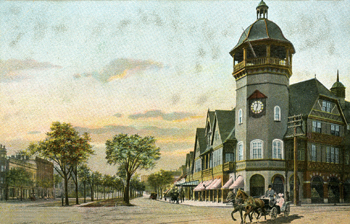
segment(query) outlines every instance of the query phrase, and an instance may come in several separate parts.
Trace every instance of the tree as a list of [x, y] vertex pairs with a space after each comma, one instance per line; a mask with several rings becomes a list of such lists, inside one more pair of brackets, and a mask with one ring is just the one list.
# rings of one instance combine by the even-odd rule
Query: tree
[[124, 193], [124, 202], [129, 204], [129, 198], [130, 180], [133, 175], [137, 170], [142, 169], [147, 169], [155, 167], [155, 161], [160, 158], [160, 149], [155, 146], [155, 138], [150, 136], [142, 137], [136, 134], [136, 135], [119, 134], [114, 136], [113, 140], [107, 140], [106, 145], [106, 155], [107, 163], [113, 165], [118, 164], [121, 168], [119, 169], [125, 170], [126, 174], [126, 185]]
[[87, 166], [86, 164], [81, 164], [83, 165], [79, 166], [78, 171], [78, 176], [80, 180], [83, 184], [83, 191], [84, 199], [84, 203], [86, 203], [86, 185], [88, 182], [90, 178], [90, 170]]
[[84, 133], [82, 137], [79, 134], [72, 126], [71, 124], [67, 123], [53, 122], [51, 126], [50, 131], [46, 133], [47, 136], [45, 140], [41, 141], [37, 144], [31, 143], [27, 150], [32, 154], [37, 154], [41, 157], [43, 157], [55, 163], [56, 164], [55, 168], [57, 172], [61, 175], [64, 181], [65, 197], [65, 201], [66, 205], [69, 205], [68, 194], [68, 181], [72, 174], [72, 172], [80, 162], [85, 161], [93, 152], [93, 151], [89, 143], [90, 139], [88, 134]]
[[21, 193], [20, 198], [22, 202], [23, 196], [23, 188], [28, 187], [33, 185], [32, 174], [27, 171], [23, 168], [12, 168], [7, 172], [6, 179], [8, 185], [11, 186], [19, 188]]
[[159, 192], [160, 194], [160, 198], [162, 197], [162, 193], [165, 187], [173, 182], [174, 179], [173, 176], [172, 172], [163, 170], [158, 171], [160, 172], [153, 173], [149, 176], [147, 181], [150, 186], [153, 187], [155, 192]]

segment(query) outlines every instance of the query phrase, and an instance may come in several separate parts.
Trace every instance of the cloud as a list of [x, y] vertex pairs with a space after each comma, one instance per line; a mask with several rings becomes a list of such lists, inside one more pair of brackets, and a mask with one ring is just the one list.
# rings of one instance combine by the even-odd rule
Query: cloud
[[39, 62], [35, 60], [31, 59], [22, 60], [12, 59], [8, 59], [10, 60], [2, 61], [0, 59], [0, 80], [4, 81], [4, 80], [8, 81], [12, 81], [16, 79], [21, 79], [25, 78], [20, 74], [21, 71], [33, 69], [40, 69], [61, 68], [60, 66], [51, 64], [52, 63], [46, 62]]
[[74, 127], [78, 132], [82, 134], [82, 133], [86, 132], [92, 135], [104, 135], [103, 139], [110, 138], [115, 135], [122, 133], [131, 135], [135, 134], [139, 134], [141, 136], [154, 136], [158, 139], [163, 138], [174, 137], [178, 137], [185, 138], [191, 135], [193, 131], [192, 129], [178, 128], [162, 128], [154, 126], [146, 126], [137, 128], [133, 126], [112, 125], [108, 125], [100, 128], [75, 127]]
[[147, 70], [152, 69], [159, 69], [163, 67], [162, 63], [149, 60], [137, 60], [125, 58], [120, 58], [112, 61], [101, 70], [103, 71], [90, 73], [76, 74], [74, 76], [75, 78], [86, 77], [93, 77], [98, 80], [104, 83], [110, 82], [116, 80], [125, 78], [133, 74], [138, 74], [142, 73]]
[[38, 131], [29, 131], [31, 132], [27, 132], [27, 134], [40, 134], [42, 132]]
[[117, 113], [112, 116], [118, 117], [122, 117], [122, 114], [121, 113]]
[[177, 120], [181, 120], [186, 118], [190, 118], [196, 114], [185, 112], [181, 112], [163, 113], [162, 111], [158, 110], [151, 110], [153, 111], [148, 111], [144, 113], [140, 113], [129, 115], [130, 120], [131, 119], [154, 118], [162, 118], [163, 120], [172, 121]]

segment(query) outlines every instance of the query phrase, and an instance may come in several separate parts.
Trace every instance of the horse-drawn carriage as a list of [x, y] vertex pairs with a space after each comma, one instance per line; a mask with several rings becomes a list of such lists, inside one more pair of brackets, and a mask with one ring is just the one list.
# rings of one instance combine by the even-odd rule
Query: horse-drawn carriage
[[[271, 219], [276, 219], [278, 214], [284, 214], [284, 216], [288, 216], [290, 212], [290, 202], [285, 202], [282, 194], [278, 196], [281, 196], [275, 200], [270, 200], [272, 199], [264, 197], [258, 198], [254, 198], [247, 195], [244, 191], [238, 190], [237, 194], [232, 202], [233, 202], [234, 209], [231, 213], [231, 217], [235, 222], [236, 220], [233, 215], [236, 212], [240, 211], [241, 219], [242, 223], [246, 221], [246, 216], [248, 216], [251, 222], [254, 214], [256, 219], [258, 219], [262, 216], [265, 216], [266, 221], [266, 215], [270, 215]], [[243, 210], [245, 213], [242, 218], [242, 214]]]
[[277, 217], [277, 215], [282, 214], [286, 217], [289, 215], [290, 211], [290, 202], [285, 202], [282, 194], [280, 197], [273, 201], [272, 202], [270, 198], [261, 198], [265, 205], [265, 214], [269, 214], [271, 218], [272, 219], [278, 218]]

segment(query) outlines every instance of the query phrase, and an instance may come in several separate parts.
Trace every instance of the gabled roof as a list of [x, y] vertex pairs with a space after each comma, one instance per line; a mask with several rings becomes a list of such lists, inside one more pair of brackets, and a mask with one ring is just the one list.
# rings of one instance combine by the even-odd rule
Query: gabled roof
[[301, 114], [304, 115], [308, 115], [310, 112], [319, 96], [322, 95], [336, 100], [336, 97], [321, 83], [315, 78], [306, 81], [297, 83], [290, 86], [289, 101], [289, 115], [297, 115]]
[[197, 140], [199, 142], [200, 152], [200, 154], [204, 152], [206, 149], [206, 145], [205, 132], [205, 128], [197, 128], [196, 135], [196, 141], [195, 145], [197, 144]]
[[220, 134], [222, 142], [225, 142], [230, 136], [230, 138], [235, 137], [231, 133], [235, 126], [235, 109], [231, 110], [216, 110], [215, 112], [219, 130], [218, 130]]

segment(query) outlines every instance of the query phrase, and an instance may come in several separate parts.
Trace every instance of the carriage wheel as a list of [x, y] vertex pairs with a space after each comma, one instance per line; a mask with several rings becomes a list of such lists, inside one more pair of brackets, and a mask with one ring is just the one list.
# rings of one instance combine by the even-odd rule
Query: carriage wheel
[[277, 215], [277, 208], [275, 207], [273, 207], [270, 212], [270, 215], [272, 220], [276, 219]]
[[288, 216], [290, 213], [290, 206], [291, 205], [287, 204], [284, 212], [284, 216], [287, 217], [288, 217]]

